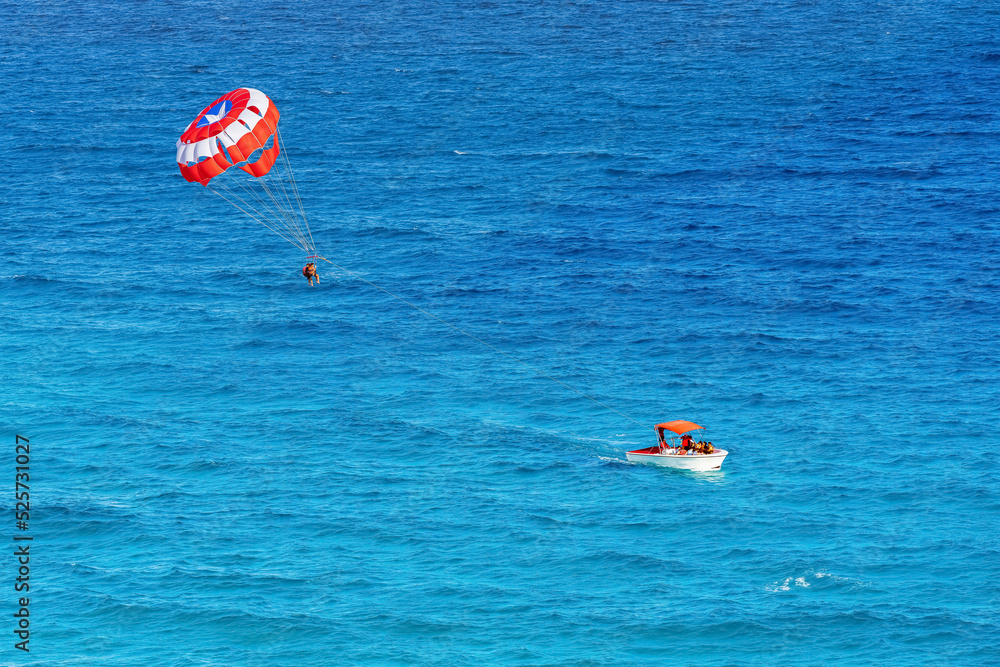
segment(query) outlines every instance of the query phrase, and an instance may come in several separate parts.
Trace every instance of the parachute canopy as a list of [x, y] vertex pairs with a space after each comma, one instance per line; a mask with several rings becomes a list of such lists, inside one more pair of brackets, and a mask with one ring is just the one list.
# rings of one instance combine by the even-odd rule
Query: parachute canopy
[[308, 253], [316, 250], [287, 157], [280, 147], [279, 112], [273, 101], [260, 91], [252, 88], [239, 88], [220, 97], [202, 110], [176, 142], [176, 159], [181, 173], [187, 181], [200, 183], [258, 222]]
[[256, 177], [264, 176], [271, 170], [279, 151], [278, 141], [272, 141], [273, 146], [263, 152], [256, 161], [248, 163], [250, 156], [275, 136], [279, 117], [278, 109], [269, 98], [258, 90], [241, 88], [224, 95], [203, 110], [177, 141], [177, 161], [184, 179], [207, 185], [210, 180], [238, 163], [246, 163], [240, 168]]

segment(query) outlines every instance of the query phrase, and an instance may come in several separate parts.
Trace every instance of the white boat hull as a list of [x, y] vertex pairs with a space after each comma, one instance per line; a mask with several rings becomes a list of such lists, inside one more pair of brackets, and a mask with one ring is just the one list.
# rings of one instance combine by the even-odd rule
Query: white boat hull
[[628, 461], [636, 463], [652, 464], [667, 467], [697, 471], [719, 470], [729, 451], [716, 449], [712, 454], [681, 455], [658, 453], [656, 446], [645, 450], [638, 450], [627, 452], [626, 456]]

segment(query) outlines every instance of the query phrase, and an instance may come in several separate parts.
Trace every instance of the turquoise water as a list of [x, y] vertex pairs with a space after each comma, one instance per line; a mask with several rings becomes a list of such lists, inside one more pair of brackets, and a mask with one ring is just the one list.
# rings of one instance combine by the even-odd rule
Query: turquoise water
[[[5, 155], [0, 244], [0, 431], [10, 444], [4, 505], [13, 510], [14, 434], [31, 439], [31, 652], [14, 649], [15, 592], [4, 595], [3, 664], [326, 665], [997, 664], [1000, 660], [1000, 498], [998, 492], [1000, 143], [1000, 7], [989, 3], [485, 3], [425, 4], [147, 2], [116, 8], [84, 2], [67, 11], [42, 3], [4, 4]], [[201, 108], [241, 85], [267, 92], [282, 112], [282, 133], [319, 251], [338, 264], [626, 415], [606, 410], [346, 274], [321, 265], [322, 285], [311, 290], [301, 277], [302, 253], [177, 173], [173, 143]], [[693, 419], [730, 455], [720, 472], [693, 474], [628, 464], [625, 451], [653, 444], [654, 422]], [[17, 568], [8, 554], [0, 572], [11, 587]]]

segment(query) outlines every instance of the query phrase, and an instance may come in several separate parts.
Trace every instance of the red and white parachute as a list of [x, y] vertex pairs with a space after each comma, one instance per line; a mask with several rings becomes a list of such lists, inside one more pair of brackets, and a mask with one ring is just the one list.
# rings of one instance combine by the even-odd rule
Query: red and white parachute
[[285, 154], [280, 148], [279, 113], [272, 100], [257, 89], [239, 88], [224, 95], [205, 108], [191, 123], [177, 141], [177, 162], [181, 173], [187, 181], [201, 183], [255, 220], [308, 253], [315, 255], [316, 250], [289, 163]]

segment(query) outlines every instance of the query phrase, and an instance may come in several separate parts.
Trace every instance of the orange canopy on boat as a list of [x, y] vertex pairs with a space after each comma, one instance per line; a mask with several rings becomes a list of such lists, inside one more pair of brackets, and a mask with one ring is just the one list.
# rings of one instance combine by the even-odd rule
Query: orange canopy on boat
[[696, 430], [705, 428], [692, 422], [683, 420], [676, 420], [674, 421], [657, 424], [655, 427], [662, 436], [663, 429], [667, 429], [679, 435], [683, 434], [689, 431]]

